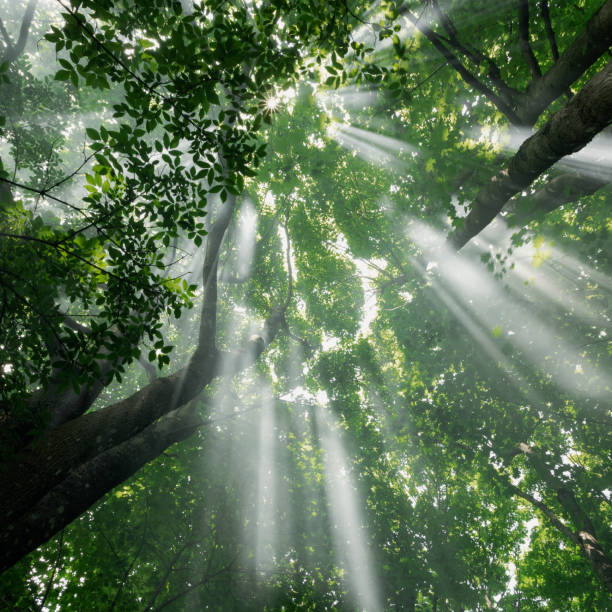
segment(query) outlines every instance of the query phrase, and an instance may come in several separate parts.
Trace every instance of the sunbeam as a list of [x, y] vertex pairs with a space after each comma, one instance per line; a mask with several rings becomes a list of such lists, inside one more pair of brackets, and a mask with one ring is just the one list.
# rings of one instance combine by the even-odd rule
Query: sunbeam
[[334, 423], [332, 415], [325, 406], [318, 405], [314, 411], [319, 433], [321, 446], [324, 452], [325, 480], [326, 490], [333, 526], [333, 533], [336, 544], [336, 549], [346, 570], [353, 600], [359, 608], [368, 612], [380, 610], [380, 600], [369, 553], [368, 538], [360, 510], [361, 500], [351, 476], [346, 454], [338, 430], [338, 425]]
[[251, 200], [247, 198], [242, 204], [239, 218], [237, 242], [238, 250], [238, 265], [237, 263], [238, 277], [241, 279], [248, 278], [252, 267], [257, 225], [257, 214]]
[[261, 395], [261, 413], [259, 425], [258, 467], [257, 484], [258, 495], [257, 506], [257, 530], [255, 551], [257, 569], [266, 571], [273, 568], [277, 552], [276, 532], [279, 526], [275, 523], [275, 513], [277, 508], [276, 489], [276, 475], [274, 458], [277, 436], [274, 411], [274, 402], [270, 392], [267, 388]]
[[[413, 240], [421, 245], [428, 257], [437, 264], [436, 271], [444, 286], [452, 292], [453, 297], [440, 293], [446, 304], [450, 305], [470, 333], [493, 355], [499, 352], [497, 348], [493, 353], [492, 341], [500, 338], [519, 349], [534, 367], [543, 370], [554, 379], [556, 385], [572, 395], [588, 393], [591, 397], [603, 399], [609, 394], [612, 381], [610, 375], [590, 361], [582, 347], [568, 343], [561, 332], [525, 308], [524, 292], [520, 301], [503, 291], [502, 286], [494, 281], [481, 265], [472, 263], [465, 255], [458, 255], [445, 246], [443, 234], [417, 221], [411, 227], [410, 234]], [[471, 310], [480, 327], [487, 330], [491, 338], [485, 340], [486, 336], [481, 333], [476, 334], [475, 323], [468, 321], [459, 308]], [[428, 244], [436, 244], [432, 251]], [[583, 312], [588, 311], [585, 304]]]
[[[600, 132], [585, 147], [573, 154], [562, 158], [553, 166], [558, 169], [572, 170], [582, 174], [607, 181], [612, 181], [612, 135], [606, 132]], [[489, 129], [475, 129], [470, 133], [474, 139], [500, 146], [504, 151], [515, 153], [526, 140], [535, 134], [534, 130], [522, 127], [510, 127], [505, 133]]]
[[328, 130], [328, 135], [334, 139], [343, 147], [366, 161], [397, 172], [405, 170], [408, 162], [402, 158], [405, 153], [415, 151], [412, 146], [402, 141], [348, 125], [333, 122]]

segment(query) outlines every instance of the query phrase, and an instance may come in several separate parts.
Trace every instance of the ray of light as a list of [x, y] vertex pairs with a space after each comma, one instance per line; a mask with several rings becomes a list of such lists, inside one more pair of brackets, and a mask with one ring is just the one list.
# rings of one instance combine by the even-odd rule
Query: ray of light
[[[609, 277], [564, 252], [542, 237], [536, 237], [533, 242], [514, 249], [512, 257], [513, 268], [512, 273], [506, 276], [506, 281], [517, 291], [522, 290], [522, 293], [533, 291], [565, 310], [572, 311], [585, 323], [604, 325], [610, 327], [610, 314], [598, 312], [585, 298], [584, 292], [587, 282], [607, 293], [612, 295], [612, 282]], [[486, 251], [486, 241], [491, 252], [509, 242], [514, 230], [508, 227], [503, 218], [498, 218], [481, 232], [477, 240], [472, 241], [470, 248], [475, 252]], [[535, 247], [536, 241], [541, 244]]]
[[413, 150], [409, 144], [395, 139], [345, 124], [333, 123], [328, 131], [329, 135], [333, 138], [343, 147], [368, 162], [399, 172], [406, 170], [407, 162], [398, 156], [404, 152]]
[[338, 90], [318, 92], [317, 96], [319, 100], [325, 106], [337, 106], [345, 109], [354, 110], [363, 110], [363, 108], [371, 105], [375, 102], [378, 96], [377, 90], [363, 88], [363, 87], [353, 85]]
[[372, 560], [368, 552], [368, 537], [360, 511], [361, 500], [351, 476], [346, 453], [338, 432], [338, 427], [328, 409], [320, 405], [315, 408], [315, 417], [319, 433], [320, 444], [324, 455], [325, 483], [336, 549], [346, 570], [351, 593], [355, 604], [361, 610], [373, 612], [381, 609], [378, 587], [372, 565]]
[[574, 277], [584, 280], [588, 280], [598, 284], [608, 292], [612, 292], [612, 280], [610, 277], [582, 261], [565, 252], [564, 252], [553, 245], [550, 247], [552, 260]]
[[427, 254], [427, 244], [437, 244], [435, 251], [429, 251], [429, 257], [436, 258], [437, 272], [444, 285], [452, 291], [454, 300], [461, 302], [464, 308], [469, 309], [494, 337], [501, 337], [522, 352], [531, 363], [551, 376], [557, 386], [572, 394], [585, 393], [585, 386], [581, 381], [588, 381], [588, 392], [591, 397], [602, 398], [607, 395], [612, 384], [612, 377], [588, 361], [581, 347], [571, 345], [565, 341], [563, 332], [556, 330], [551, 321], [544, 321], [530, 312], [523, 301], [513, 300], [485, 271], [481, 265], [473, 263], [463, 255], [459, 256], [447, 247], [442, 234], [419, 222], [412, 224], [411, 238], [422, 245]]
[[[612, 135], [602, 132], [595, 136], [591, 142], [575, 153], [561, 158], [553, 167], [560, 169], [570, 170], [612, 182]], [[487, 128], [483, 129], [476, 129], [471, 133], [472, 139], [499, 145], [503, 150], [514, 153], [519, 149], [523, 142], [533, 135], [535, 131], [522, 127], [513, 127], [504, 133]]]
[[257, 568], [261, 570], [271, 570], [275, 562], [277, 551], [275, 516], [276, 506], [276, 478], [274, 457], [276, 442], [276, 428], [274, 410], [274, 401], [268, 389], [263, 394], [261, 400], [261, 414], [259, 426], [258, 469], [257, 533], [255, 551]]
[[237, 269], [239, 278], [247, 278], [250, 274], [255, 247], [257, 220], [257, 214], [251, 200], [246, 198], [241, 207], [238, 225], [237, 245], [238, 249], [238, 262]]
[[398, 139], [383, 135], [367, 130], [355, 127], [351, 125], [341, 125], [340, 128], [343, 132], [367, 143], [370, 142], [383, 150], [388, 151], [397, 155], [406, 152], [412, 152], [417, 150], [413, 146], [406, 142]]

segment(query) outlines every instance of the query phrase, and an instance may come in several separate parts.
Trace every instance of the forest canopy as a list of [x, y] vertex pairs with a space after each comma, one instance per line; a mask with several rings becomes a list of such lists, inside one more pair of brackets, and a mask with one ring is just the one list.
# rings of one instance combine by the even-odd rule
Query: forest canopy
[[612, 0], [180, 0], [0, 0], [0, 514], [0, 604], [7, 610], [568, 610], [609, 610], [612, 587], [612, 325], [609, 308], [612, 298]]

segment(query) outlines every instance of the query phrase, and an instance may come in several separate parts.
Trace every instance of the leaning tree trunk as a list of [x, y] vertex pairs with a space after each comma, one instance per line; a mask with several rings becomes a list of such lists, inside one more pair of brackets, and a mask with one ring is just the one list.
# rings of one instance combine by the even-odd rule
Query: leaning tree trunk
[[[556, 493], [557, 501], [573, 525], [573, 529], [559, 518], [554, 511], [544, 503], [505, 479], [501, 479], [512, 493], [526, 500], [543, 512], [560, 533], [576, 544], [606, 588], [612, 594], [612, 561], [602, 546], [597, 536], [595, 527], [590, 517], [580, 504], [572, 490], [564, 483], [556, 477], [541, 453], [529, 445], [521, 442], [511, 451], [510, 456], [521, 455], [525, 456], [539, 477], [550, 489]], [[500, 480], [500, 475], [495, 471], [496, 477]]]
[[216, 348], [217, 284], [217, 263], [222, 242], [235, 206], [235, 198], [230, 196], [208, 234], [204, 264], [204, 292], [197, 349], [186, 366], [173, 374], [154, 380], [128, 398], [94, 412], [84, 414], [92, 402], [79, 403], [81, 414], [73, 414], [74, 398], [70, 398], [71, 410], [67, 411], [55, 396], [53, 387], [45, 391], [52, 397], [37, 397], [37, 401], [52, 408], [52, 414], [65, 415], [70, 413], [70, 419], [47, 431], [40, 439], [28, 444], [2, 466], [0, 473], [0, 514], [3, 518], [0, 534], [0, 572], [6, 570], [26, 554], [33, 551], [69, 524], [99, 499], [173, 444], [191, 436], [204, 422], [196, 413], [192, 401], [217, 377], [230, 376], [253, 364], [277, 334], [289, 301], [272, 311], [260, 336], [254, 336], [239, 351], [223, 352]]
[[497, 215], [512, 196], [525, 189], [539, 176], [563, 157], [579, 150], [588, 144], [596, 134], [607, 127], [612, 120], [612, 60], [603, 70], [593, 77], [574, 98], [552, 117], [548, 121], [539, 131], [524, 142], [518, 151], [477, 195], [467, 216], [459, 221], [463, 224], [448, 236], [452, 247], [459, 250], [472, 238], [482, 231]]

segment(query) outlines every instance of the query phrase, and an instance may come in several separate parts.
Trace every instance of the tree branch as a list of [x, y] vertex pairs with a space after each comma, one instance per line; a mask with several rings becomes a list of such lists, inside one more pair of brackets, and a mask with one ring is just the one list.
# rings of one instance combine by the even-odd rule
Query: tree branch
[[549, 168], [562, 157], [580, 150], [600, 131], [607, 127], [612, 119], [612, 60], [597, 74], [583, 87], [581, 91], [550, 119], [539, 131], [524, 142], [518, 151], [478, 194], [473, 203], [469, 214], [462, 220], [463, 224], [449, 236], [449, 241], [454, 248], [459, 250], [491, 222], [510, 198], [517, 193], [525, 189], [542, 173]]
[[608, 178], [570, 173], [565, 173], [552, 179], [531, 195], [524, 197], [518, 197], [511, 200], [504, 206], [503, 210], [511, 214], [506, 218], [510, 226], [524, 226], [539, 215], [549, 213], [563, 205], [591, 195], [609, 183]]
[[[598, 539], [594, 525], [589, 516], [578, 502], [575, 495], [567, 484], [551, 473], [550, 467], [539, 451], [524, 443], [520, 443], [514, 452], [523, 454], [528, 460], [540, 479], [546, 483], [556, 494], [558, 502], [577, 530], [573, 533], [559, 521], [554, 514], [546, 512], [544, 504], [533, 499], [532, 503], [544, 511], [555, 526], [566, 535], [571, 532], [572, 539], [579, 547], [582, 553], [589, 562], [595, 572], [610, 592], [612, 592], [612, 562], [602, 547]], [[527, 499], [520, 491], [521, 496]]]
[[529, 7], [528, 0], [518, 0], [519, 35], [519, 45], [527, 65], [534, 80], [541, 78], [541, 69], [531, 47], [529, 40]]
[[195, 589], [205, 584], [217, 576], [230, 571], [233, 564], [233, 561], [211, 574], [205, 574], [203, 578], [197, 582], [188, 586], [180, 592], [166, 600], [155, 609], [155, 611], [164, 609], [165, 608]]
[[39, 604], [38, 612], [42, 611], [46, 602], [50, 592], [53, 585], [53, 581], [55, 577], [59, 564], [63, 547], [64, 530], [63, 528], [60, 532], [58, 543], [58, 547], [56, 557], [51, 575], [48, 580], [43, 596]]
[[[35, 549], [72, 521], [99, 499], [173, 444], [186, 439], [205, 423], [193, 411], [175, 410], [128, 440], [101, 453], [89, 461], [72, 469], [60, 483], [50, 489], [42, 499], [11, 518], [14, 522], [4, 530], [0, 540], [0, 573], [11, 566], [25, 554]], [[42, 523], [40, 517], [46, 517]], [[73, 493], [79, 491], [78, 496]]]
[[559, 54], [554, 31], [552, 27], [549, 10], [548, 0], [540, 0], [540, 10], [544, 23], [553, 61], [556, 62], [559, 58]]
[[579, 78], [595, 61], [608, 51], [612, 43], [612, 0], [607, 0], [589, 20], [584, 29], [561, 55], [558, 60], [541, 78], [533, 80], [515, 108], [516, 114], [522, 124], [530, 126], [534, 124], [539, 115], [557, 98], [567, 91], [571, 84]]
[[36, 6], [38, 0], [30, 0], [25, 10], [21, 25], [18, 39], [15, 45], [10, 44], [10, 39], [3, 25], [2, 28], [2, 33], [7, 43], [7, 48], [0, 62], [0, 64], [7, 62], [9, 65], [15, 61], [24, 51]]
[[569, 540], [575, 544], [579, 544], [577, 537], [557, 516], [548, 506], [531, 495], [523, 491], [518, 487], [508, 482], [505, 483], [513, 494], [527, 501], [542, 512], [559, 532], [566, 536]]
[[1, 18], [0, 21], [0, 32], [2, 35], [6, 44], [7, 49], [11, 49], [13, 45], [13, 43], [6, 29], [2, 20]]
[[400, 14], [406, 16], [413, 24], [434, 46], [447, 61], [460, 75], [468, 85], [470, 85], [480, 92], [504, 114], [512, 124], [520, 124], [518, 117], [510, 106], [499, 96], [467, 70], [459, 60], [443, 43], [439, 35], [422, 23], [409, 11], [407, 7], [401, 7]]
[[484, 64], [488, 65], [487, 77], [498, 90], [505, 103], [512, 107], [515, 98], [520, 92], [508, 86], [501, 77], [499, 69], [497, 65], [493, 60], [471, 45], [465, 45], [460, 42], [457, 35], [457, 30], [447, 14], [442, 11], [437, 0], [432, 0], [432, 5], [437, 16], [447, 32], [449, 43], [457, 50], [468, 58], [471, 62], [477, 66]]
[[206, 251], [203, 266], [204, 295], [199, 333], [199, 341], [194, 358], [200, 359], [204, 356], [209, 356], [214, 353], [216, 340], [217, 288], [217, 278], [218, 262], [221, 245], [230, 221], [234, 212], [236, 201], [236, 196], [229, 194], [227, 199], [207, 236]]
[[148, 528], [149, 511], [148, 506], [147, 499], [145, 496], [145, 503], [147, 503], [147, 508], [145, 514], [143, 530], [139, 546], [133, 557], [131, 562], [127, 568], [125, 569], [121, 583], [117, 590], [110, 607], [110, 611], [114, 610], [121, 593], [128, 579], [130, 573], [136, 561], [142, 552], [146, 539]]
[[143, 611], [144, 612], [151, 610], [162, 589], [166, 584], [170, 573], [184, 552], [194, 544], [188, 540], [183, 543], [183, 545], [177, 549], [167, 567], [161, 580], [159, 580], [157, 587]]

